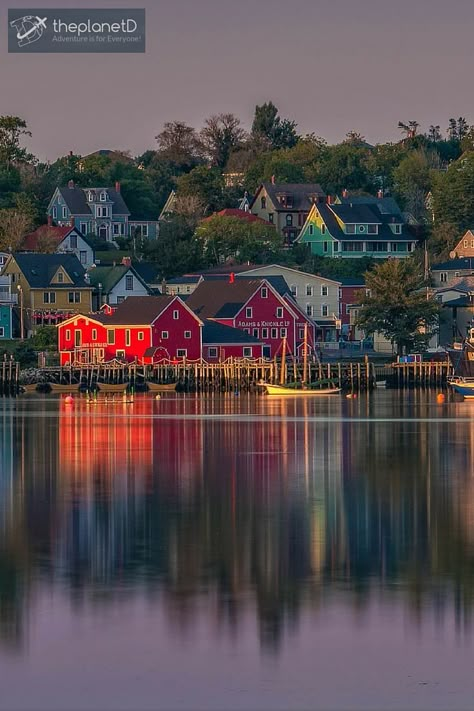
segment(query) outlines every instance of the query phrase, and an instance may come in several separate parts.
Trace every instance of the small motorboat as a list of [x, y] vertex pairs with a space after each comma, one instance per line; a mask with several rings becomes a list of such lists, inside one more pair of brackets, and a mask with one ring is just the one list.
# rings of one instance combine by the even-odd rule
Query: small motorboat
[[455, 392], [462, 395], [466, 399], [474, 399], [474, 378], [468, 377], [465, 378], [461, 377], [456, 377], [458, 378], [453, 378], [448, 381], [448, 384], [453, 388]]
[[297, 384], [293, 387], [289, 386], [282, 386], [265, 383], [261, 383], [262, 387], [264, 387], [268, 395], [276, 396], [309, 397], [325, 396], [337, 394], [341, 392], [341, 388], [337, 387], [317, 387], [317, 385], [307, 386], [301, 383]]
[[177, 383], [159, 383], [147, 381], [146, 385], [147, 384], [149, 391], [154, 392], [174, 392], [176, 389]]

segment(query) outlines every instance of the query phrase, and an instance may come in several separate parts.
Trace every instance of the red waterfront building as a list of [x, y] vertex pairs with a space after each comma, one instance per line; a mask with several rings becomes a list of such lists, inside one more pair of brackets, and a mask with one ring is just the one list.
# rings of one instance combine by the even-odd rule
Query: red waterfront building
[[305, 335], [305, 326], [307, 326], [307, 336], [308, 350], [312, 352], [315, 341], [315, 324], [306, 315], [292, 298], [290, 293], [280, 293], [267, 279], [236, 278], [232, 274], [227, 281], [220, 280], [202, 281], [186, 301], [187, 306], [192, 309], [201, 320], [210, 319], [221, 324], [242, 330], [263, 344], [263, 356], [273, 357], [281, 352], [282, 342], [286, 338], [287, 353], [300, 356], [303, 348]]
[[150, 363], [163, 359], [187, 358], [194, 360], [200, 358], [202, 349], [201, 334], [203, 322], [178, 296], [144, 296], [142, 297], [130, 297], [113, 309], [109, 307], [99, 313], [75, 316], [58, 325], [58, 345], [61, 365], [76, 362], [98, 362], [107, 361], [117, 358], [145, 363]]

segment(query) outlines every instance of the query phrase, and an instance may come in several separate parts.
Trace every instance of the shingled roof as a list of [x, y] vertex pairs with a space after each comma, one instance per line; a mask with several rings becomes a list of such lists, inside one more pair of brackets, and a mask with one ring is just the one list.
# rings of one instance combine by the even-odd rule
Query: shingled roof
[[[75, 185], [60, 187], [59, 191], [71, 213], [74, 215], [82, 215], [87, 216], [92, 214], [90, 204], [100, 203], [99, 194], [105, 191], [108, 196], [108, 200], [112, 201], [112, 211], [113, 215], [130, 215], [130, 212], [120, 192], [112, 188], [108, 187], [82, 188]], [[89, 203], [86, 195], [90, 192], [94, 193], [95, 197], [94, 203]]]
[[103, 313], [92, 316], [95, 320], [99, 321], [105, 325], [151, 325], [160, 315], [177, 297], [169, 295], [161, 295], [159, 296], [130, 296], [117, 306], [114, 312], [110, 315]]
[[77, 288], [88, 288], [90, 285], [84, 280], [85, 270], [75, 255], [69, 254], [55, 254], [21, 253], [17, 252], [12, 255], [28, 283], [31, 289], [44, 289], [51, 286], [51, 281], [60, 266], [63, 268], [73, 282], [71, 283], [54, 283], [54, 289], [71, 289], [71, 285]]
[[213, 318], [233, 318], [261, 285], [264, 280], [260, 279], [246, 280], [248, 279], [238, 279], [233, 282], [216, 280], [217, 281], [202, 281], [186, 301], [187, 306], [193, 310], [198, 317], [202, 319]]
[[248, 334], [246, 331], [229, 326], [221, 324], [215, 321], [209, 320], [205, 320], [202, 332], [202, 341], [204, 345], [225, 344], [247, 344], [252, 345], [261, 343], [260, 340]]
[[[301, 183], [301, 184], [264, 182], [261, 187], [264, 188], [274, 204], [277, 212], [283, 211], [288, 213], [288, 210], [300, 210], [309, 211], [313, 203], [310, 198], [315, 195], [321, 198], [326, 196], [325, 192], [319, 184]], [[287, 207], [280, 204], [278, 198], [279, 195], [286, 195], [291, 196], [293, 200], [291, 207]], [[260, 191], [261, 190], [257, 190], [257, 194], [252, 202], [251, 209]]]
[[144, 287], [148, 289], [149, 288], [145, 282], [137, 272], [133, 266], [119, 265], [114, 265], [112, 266], [103, 266], [91, 268], [88, 272], [90, 282], [94, 287], [98, 287], [99, 283], [102, 284], [102, 291], [105, 295], [110, 292], [128, 272], [131, 272]]

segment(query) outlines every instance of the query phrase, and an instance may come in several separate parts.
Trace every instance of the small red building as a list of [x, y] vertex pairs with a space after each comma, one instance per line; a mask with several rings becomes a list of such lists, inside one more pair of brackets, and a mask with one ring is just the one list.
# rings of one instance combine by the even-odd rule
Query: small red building
[[347, 278], [341, 278], [340, 295], [340, 309], [341, 331], [341, 336], [348, 340], [355, 340], [355, 335], [351, 327], [351, 316], [350, 318], [351, 309], [358, 301], [358, 295], [360, 291], [365, 289], [365, 281], [363, 277], [349, 277]]
[[132, 362], [149, 363], [166, 358], [172, 359], [184, 357], [194, 361], [201, 357], [202, 347], [201, 334], [203, 322], [178, 296], [143, 296], [141, 297], [129, 297], [114, 310], [108, 309], [100, 313], [74, 316], [58, 325], [58, 345], [61, 365], [77, 362], [89, 363], [107, 361], [118, 358]]
[[304, 313], [292, 298], [290, 293], [282, 295], [265, 279], [234, 278], [232, 274], [228, 281], [220, 280], [202, 281], [186, 301], [187, 306], [191, 308], [201, 320], [211, 319], [221, 324], [239, 329], [263, 344], [263, 356], [273, 357], [281, 352], [283, 339], [286, 338], [287, 353], [297, 356], [301, 355], [304, 342], [305, 326], [307, 326], [308, 350], [313, 351], [315, 339], [315, 325]]

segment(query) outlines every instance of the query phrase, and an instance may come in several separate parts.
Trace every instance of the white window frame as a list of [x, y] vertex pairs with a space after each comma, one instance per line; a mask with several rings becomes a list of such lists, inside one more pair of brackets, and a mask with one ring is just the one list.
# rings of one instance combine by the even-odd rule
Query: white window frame
[[144, 339], [144, 333], [143, 331], [139, 331], [137, 334], [137, 340], [139, 341], [143, 341]]
[[92, 329], [91, 334], [91, 339], [94, 341], [98, 340], [97, 339], [97, 329]]
[[329, 317], [329, 305], [327, 304], [322, 304], [321, 307], [321, 316], [326, 318]]
[[211, 358], [217, 358], [218, 356], [218, 348], [216, 347], [209, 347], [208, 350], [208, 357]]
[[276, 318], [283, 318], [284, 314], [284, 312], [283, 307], [277, 307], [276, 312]]
[[326, 285], [321, 285], [321, 296], [328, 296], [329, 294], [329, 287]]
[[125, 290], [128, 291], [133, 291], [134, 286], [133, 275], [133, 274], [125, 275]]
[[292, 296], [296, 298], [298, 294], [298, 289], [297, 285], [293, 284], [291, 286], [290, 284], [290, 289]]
[[314, 294], [314, 289], [312, 285], [310, 284], [306, 284], [306, 296], [308, 297], [312, 297]]
[[261, 292], [261, 298], [268, 298], [268, 288], [266, 287], [262, 287]]
[[262, 328], [262, 330], [261, 335], [262, 339], [268, 339], [268, 332], [269, 334], [268, 328]]
[[175, 309], [174, 311], [173, 309], [173, 320], [179, 320], [179, 310]]
[[169, 338], [169, 332], [166, 330], [161, 332], [161, 339], [165, 340]]
[[187, 356], [187, 349], [177, 349], [176, 354], [177, 357], [180, 358], [186, 358]]
[[115, 345], [115, 329], [109, 329], [111, 328], [107, 329], [107, 344], [110, 345]]
[[246, 346], [248, 347], [243, 347], [243, 357], [246, 358], [252, 358], [253, 356], [253, 351], [252, 347]]
[[52, 208], [52, 217], [53, 219], [57, 219], [57, 208], [58, 207], [54, 206]]
[[192, 338], [192, 334], [190, 330], [185, 330], [184, 333], [184, 338], [186, 339], [190, 339]]
[[125, 329], [125, 343], [126, 347], [130, 347], [131, 345], [131, 329]]
[[101, 202], [105, 202], [107, 199], [107, 195], [105, 191], [102, 191], [100, 194], [100, 200]]
[[314, 316], [313, 315], [313, 305], [308, 303], [306, 305], [306, 315], [310, 317]]
[[63, 219], [67, 219], [68, 215], [68, 210], [66, 206], [63, 206], [62, 211], [62, 217]]
[[288, 336], [288, 332], [287, 328], [281, 328], [280, 331], [280, 338], [286, 338]]
[[248, 319], [252, 319], [253, 317], [253, 307], [246, 307], [245, 312], [245, 318]]

